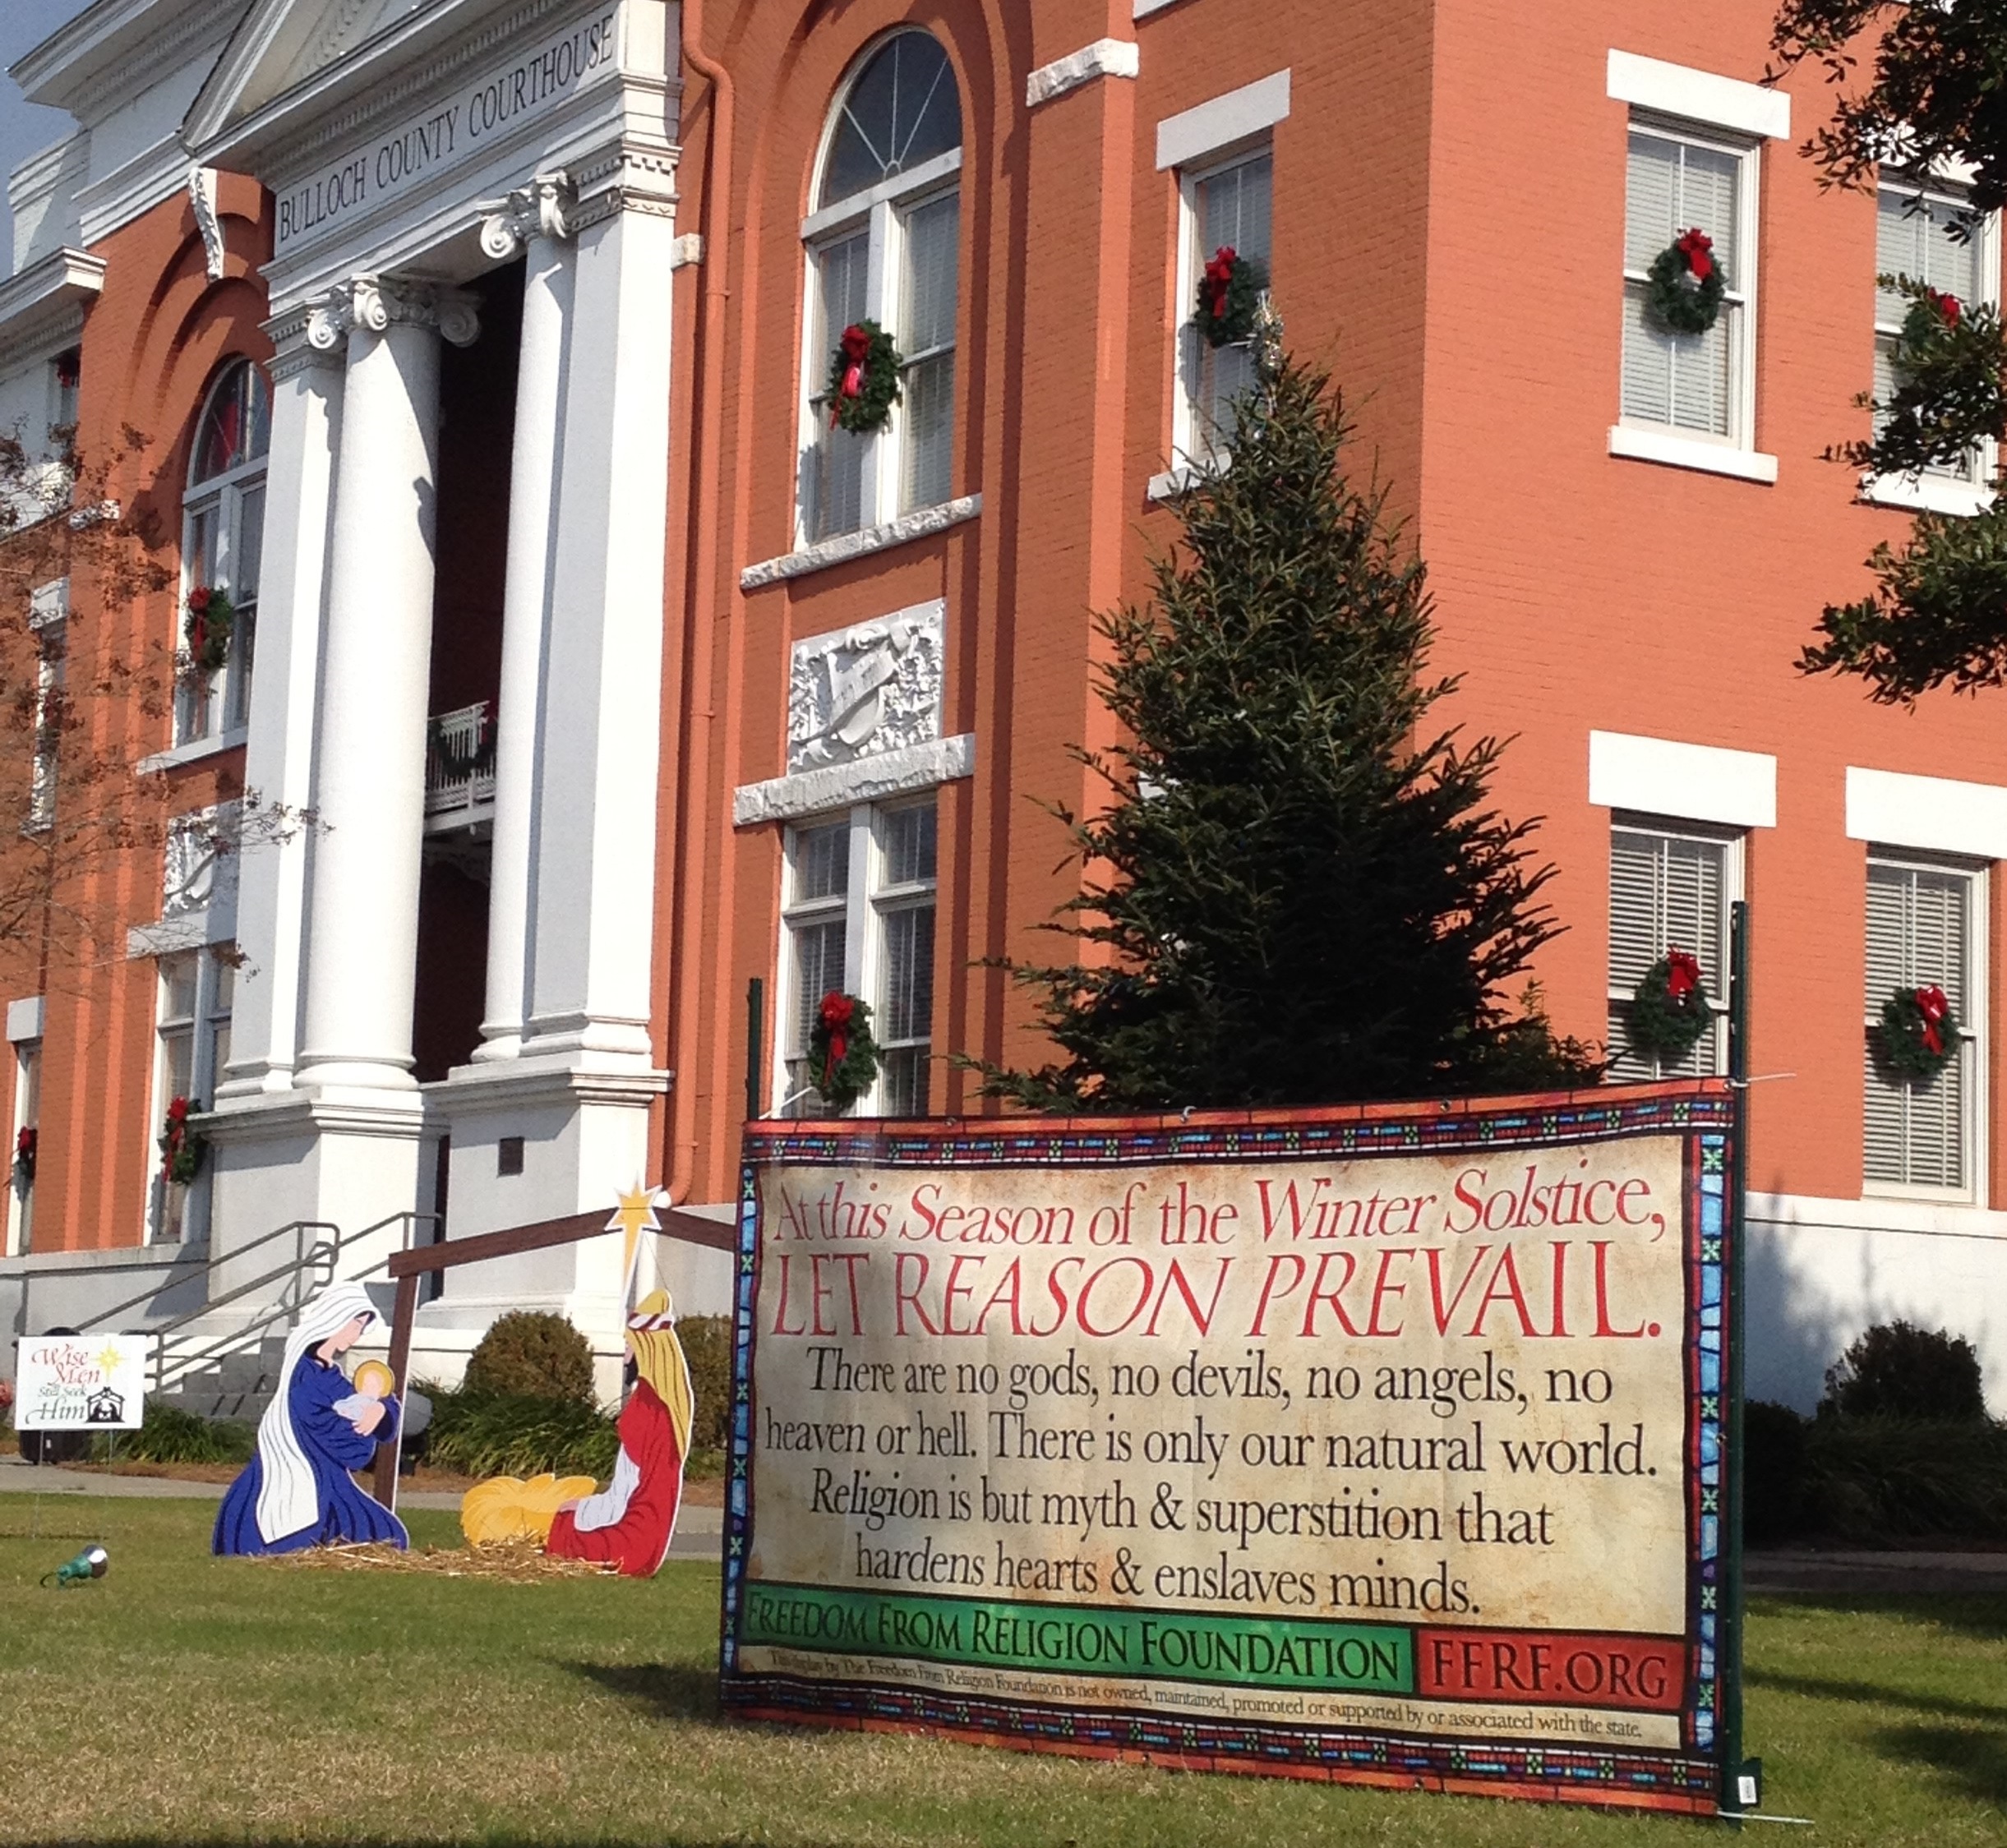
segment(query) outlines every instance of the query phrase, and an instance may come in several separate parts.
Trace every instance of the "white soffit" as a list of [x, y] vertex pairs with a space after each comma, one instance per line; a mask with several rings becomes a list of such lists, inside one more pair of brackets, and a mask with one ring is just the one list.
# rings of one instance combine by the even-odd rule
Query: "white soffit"
[[1156, 166], [1160, 171], [1188, 164], [1264, 131], [1290, 116], [1291, 107], [1291, 71], [1286, 69], [1164, 120], [1158, 124]]
[[1776, 823], [1776, 760], [1774, 756], [1632, 735], [1592, 730], [1589, 735], [1589, 800], [1592, 804], [1739, 827], [1774, 827]]
[[1754, 135], [1781, 138], [1789, 136], [1790, 99], [1781, 90], [1612, 48], [1608, 57], [1607, 92], [1611, 99], [1688, 120]]
[[1851, 839], [1920, 850], [2007, 860], [2007, 787], [1848, 767], [1846, 772], [1846, 833]]

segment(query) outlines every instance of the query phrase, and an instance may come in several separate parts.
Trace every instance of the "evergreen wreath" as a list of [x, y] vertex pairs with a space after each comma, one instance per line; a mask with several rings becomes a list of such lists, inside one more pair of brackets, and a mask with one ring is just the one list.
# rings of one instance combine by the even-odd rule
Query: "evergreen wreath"
[[1221, 246], [1205, 266], [1199, 286], [1194, 319], [1202, 337], [1214, 348], [1245, 343], [1253, 337], [1261, 297], [1267, 279], [1264, 269], [1256, 259], [1239, 254], [1232, 246]]
[[186, 1186], [193, 1181], [201, 1171], [207, 1150], [207, 1138], [188, 1129], [189, 1100], [183, 1095], [172, 1099], [166, 1113], [163, 1131], [157, 1141], [163, 1157], [163, 1177], [168, 1183]]
[[1713, 255], [1712, 239], [1697, 228], [1685, 231], [1654, 260], [1648, 272], [1647, 308], [1654, 319], [1672, 333], [1692, 335], [1705, 334], [1715, 325], [1725, 293], [1725, 280], [1720, 264]]
[[235, 606], [225, 589], [200, 584], [191, 591], [187, 600], [183, 632], [185, 645], [192, 666], [205, 675], [215, 673], [227, 660], [236, 618]]
[[890, 334], [874, 320], [866, 320], [845, 328], [832, 358], [827, 390], [831, 402], [831, 426], [856, 435], [870, 434], [888, 421], [893, 404], [900, 401], [899, 374], [903, 361]]
[[1894, 990], [1883, 1002], [1881, 1022], [1875, 1035], [1876, 1056], [1886, 1077], [1908, 1085], [1929, 1083], [1957, 1056], [1958, 1023], [1947, 997], [1935, 984]]
[[1963, 317], [1963, 306], [1957, 297], [1926, 285], [1906, 311], [1894, 355], [1898, 364], [1908, 369], [1926, 358], [1946, 334], [1957, 330]]
[[1632, 1049], [1642, 1057], [1668, 1064], [1677, 1063], [1690, 1053], [1712, 1023], [1713, 1012], [1701, 979], [1697, 958], [1676, 948], [1654, 963], [1636, 985], [1626, 1017], [1626, 1038]]
[[814, 1088], [833, 1110], [839, 1113], [850, 1108], [875, 1082], [884, 1057], [871, 1033], [870, 1006], [859, 998], [832, 989], [822, 998], [808, 1047]]

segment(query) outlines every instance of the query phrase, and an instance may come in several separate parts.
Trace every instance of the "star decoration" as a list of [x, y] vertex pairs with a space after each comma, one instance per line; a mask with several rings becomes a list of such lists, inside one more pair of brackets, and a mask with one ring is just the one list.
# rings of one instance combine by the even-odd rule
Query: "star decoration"
[[660, 1191], [637, 1177], [634, 1187], [619, 1195], [619, 1206], [607, 1223], [606, 1230], [619, 1229], [624, 1233], [621, 1274], [624, 1279], [631, 1276], [636, 1245], [642, 1233], [661, 1230], [654, 1209], [663, 1201]]

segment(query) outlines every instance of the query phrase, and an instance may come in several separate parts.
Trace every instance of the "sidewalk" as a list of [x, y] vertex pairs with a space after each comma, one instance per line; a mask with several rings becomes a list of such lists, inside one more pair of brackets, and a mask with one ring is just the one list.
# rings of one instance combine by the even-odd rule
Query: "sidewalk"
[[[164, 1477], [114, 1475], [34, 1465], [15, 1455], [0, 1456], [0, 1494], [220, 1501], [228, 1484]], [[671, 1556], [716, 1558], [723, 1530], [723, 1511], [715, 1507], [685, 1506], [680, 1513]], [[403, 1491], [397, 1499], [399, 1508], [457, 1512], [462, 1498], [458, 1491]]]
[[1749, 1551], [1746, 1556], [1746, 1582], [1751, 1592], [1823, 1591], [1853, 1594], [1945, 1595], [2007, 1592], [2007, 1551], [1825, 1550], [1797, 1547]]

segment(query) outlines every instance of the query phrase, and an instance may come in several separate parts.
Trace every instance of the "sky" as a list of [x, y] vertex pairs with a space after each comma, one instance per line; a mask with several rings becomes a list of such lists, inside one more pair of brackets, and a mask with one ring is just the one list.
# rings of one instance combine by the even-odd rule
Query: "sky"
[[12, 245], [12, 215], [4, 198], [4, 177], [26, 156], [62, 138], [72, 124], [66, 113], [29, 105], [4, 69], [84, 9], [90, 0], [0, 0], [0, 272], [10, 271]]

